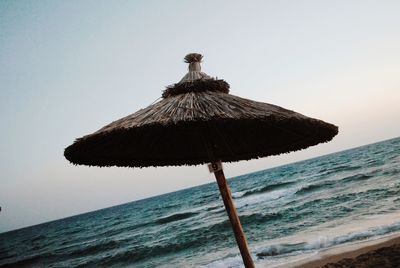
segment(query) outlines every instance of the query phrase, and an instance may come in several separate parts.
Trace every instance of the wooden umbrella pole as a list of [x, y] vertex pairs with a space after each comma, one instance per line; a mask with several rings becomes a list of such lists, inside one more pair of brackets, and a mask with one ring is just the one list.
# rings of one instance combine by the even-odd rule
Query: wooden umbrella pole
[[[237, 212], [236, 208], [233, 202], [231, 192], [226, 180], [223, 170], [220, 168], [214, 172], [219, 188], [225, 207], [227, 212], [235, 235], [236, 241], [240, 250], [244, 264], [246, 268], [253, 268], [255, 267], [249, 250], [245, 235], [242, 228]], [[218, 163], [212, 163], [212, 166], [218, 166]]]

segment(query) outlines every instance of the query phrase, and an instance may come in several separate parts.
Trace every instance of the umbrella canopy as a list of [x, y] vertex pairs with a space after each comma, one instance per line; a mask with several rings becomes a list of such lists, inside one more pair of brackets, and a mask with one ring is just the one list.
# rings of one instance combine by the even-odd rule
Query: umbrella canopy
[[137, 167], [180, 165], [194, 165], [217, 161], [229, 162], [264, 157], [307, 148], [307, 147], [331, 140], [338, 132], [338, 128], [331, 124], [271, 104], [254, 101], [229, 94], [229, 84], [223, 80], [212, 78], [201, 71], [200, 63], [203, 58], [200, 54], [193, 53], [186, 56], [185, 60], [189, 65], [189, 71], [180, 82], [167, 87], [162, 94], [162, 99], [156, 103], [112, 123], [91, 134], [78, 139], [70, 146], [65, 149], [64, 155], [71, 163], [95, 166], [114, 166]]
[[203, 55], [195, 53], [186, 55], [185, 60], [189, 65], [189, 72], [176, 84], [167, 87], [162, 94], [162, 100], [108, 125], [94, 133], [78, 139], [64, 151], [65, 157], [74, 164], [101, 166], [115, 166], [138, 167], [178, 165], [195, 165], [211, 162], [210, 171], [214, 172], [223, 201], [230, 220], [241, 255], [246, 268], [253, 268], [254, 264], [247, 243], [220, 161], [230, 162], [274, 155], [302, 149], [331, 140], [338, 132], [338, 127], [271, 104], [253, 101], [229, 94], [229, 84], [223, 80], [215, 79], [202, 72], [200, 64]]

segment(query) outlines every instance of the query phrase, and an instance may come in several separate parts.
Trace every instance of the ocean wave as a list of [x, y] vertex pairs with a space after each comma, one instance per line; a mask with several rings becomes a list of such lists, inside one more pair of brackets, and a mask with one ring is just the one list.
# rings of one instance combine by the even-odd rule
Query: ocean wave
[[393, 169], [388, 169], [383, 172], [382, 175], [391, 176], [392, 176], [396, 175], [400, 173], [400, 169], [396, 168], [391, 168]]
[[291, 196], [295, 191], [295, 189], [288, 188], [286, 189], [277, 189], [273, 191], [264, 193], [256, 194], [245, 196], [236, 200], [236, 207], [239, 209], [244, 207], [253, 206], [264, 203], [269, 202], [271, 205], [271, 201], [278, 200], [282, 198], [286, 198]]
[[[215, 260], [207, 264], [199, 266], [202, 268], [228, 268], [226, 267], [233, 268], [242, 268], [243, 266], [243, 261], [241, 256], [239, 255], [234, 255], [236, 256], [227, 257], [219, 260]], [[253, 257], [253, 260], [257, 259], [256, 258], [255, 254]]]
[[255, 194], [258, 194], [268, 192], [275, 190], [277, 190], [296, 183], [296, 181], [290, 181], [288, 182], [283, 182], [269, 185], [251, 190], [240, 192], [236, 192], [239, 193], [238, 196], [239, 197], [243, 197]]
[[357, 175], [352, 175], [344, 178], [340, 180], [343, 182], [347, 182], [358, 181], [366, 180], [374, 177], [373, 175], [365, 174], [355, 174]]
[[[365, 241], [382, 237], [400, 231], [400, 222], [398, 222], [393, 224], [379, 227], [371, 228], [364, 231], [354, 232], [331, 238], [321, 236], [313, 240], [296, 243], [282, 243], [270, 245], [256, 251], [252, 253], [254, 259], [256, 263], [266, 259], [293, 256], [314, 252], [345, 244], [349, 244], [361, 241]], [[242, 263], [240, 255], [236, 255], [213, 261], [207, 264], [200, 267], [242, 267]]]
[[99, 240], [99, 241], [88, 243], [85, 245], [75, 246], [77, 247], [72, 248], [66, 252], [65, 251], [64, 249], [59, 249], [55, 252], [61, 252], [65, 253], [70, 257], [78, 257], [94, 255], [102, 252], [111, 250], [120, 247], [121, 243], [117, 241], [113, 240]]
[[319, 173], [324, 176], [339, 172], [346, 171], [351, 171], [363, 168], [360, 166], [342, 165], [339, 166], [336, 166], [328, 168], [326, 168], [322, 169]]
[[[356, 206], [366, 206], [365, 202], [373, 202], [379, 198], [395, 196], [397, 191], [390, 192], [385, 189], [371, 189], [358, 192], [351, 192], [338, 195], [334, 195], [322, 197], [319, 195], [314, 199], [308, 200], [304, 202], [297, 201], [298, 204], [292, 202], [290, 203], [296, 205], [287, 206], [276, 212], [283, 215], [281, 219], [282, 224], [290, 223], [294, 221], [298, 222], [303, 220], [307, 221], [301, 226], [296, 224], [291, 231], [288, 227], [281, 231], [287, 235], [306, 226], [324, 222], [344, 217], [348, 215], [354, 210]], [[320, 213], [315, 213], [316, 210]], [[350, 206], [349, 202], [352, 202]], [[360, 201], [353, 201], [358, 200]]]
[[113, 224], [106, 229], [102, 232], [96, 233], [91, 236], [85, 237], [88, 238], [95, 238], [99, 236], [111, 237], [125, 232], [131, 232], [138, 229], [154, 225], [154, 221], [145, 221], [141, 223], [131, 224], [132, 225], [125, 224], [121, 226], [118, 226], [121, 224]]
[[256, 253], [256, 256], [261, 259], [266, 257], [273, 256], [283, 255], [288, 253], [305, 250], [308, 245], [308, 243], [306, 242], [303, 242], [299, 243], [291, 244], [287, 243], [279, 244], [269, 246], [265, 248], [260, 252]]
[[[214, 235], [221, 234], [224, 232], [231, 232], [231, 224], [228, 218], [218, 222], [210, 225], [202, 226], [198, 228], [191, 230], [193, 237], [201, 238], [205, 238], [210, 235]], [[243, 215], [239, 215], [240, 220], [242, 225], [247, 227], [254, 224], [258, 225], [262, 223], [275, 221], [281, 219], [284, 215], [279, 212], [274, 213], [256, 213]]]
[[80, 234], [78, 233], [82, 232], [82, 228], [80, 227], [79, 227], [73, 226], [75, 227], [71, 227], [65, 230], [65, 235], [71, 236], [76, 234]]
[[49, 259], [50, 258], [55, 255], [51, 254], [47, 253], [48, 254], [35, 254], [27, 256], [22, 256], [16, 260], [13, 260], [8, 262], [6, 261], [2, 263], [0, 263], [0, 267], [3, 268], [25, 267], [39, 267], [46, 266], [43, 264], [48, 263]]
[[297, 189], [296, 194], [304, 194], [316, 191], [322, 189], [327, 188], [335, 184], [335, 182], [331, 181], [324, 181], [326, 182], [322, 182], [315, 184], [311, 184], [304, 186], [298, 190]]
[[239, 215], [241, 223], [244, 225], [259, 224], [267, 222], [275, 221], [281, 219], [283, 216], [283, 214], [278, 212], [279, 213], [264, 213], [266, 214], [260, 213], [256, 213], [248, 215], [244, 215], [240, 216]]
[[224, 208], [222, 204], [220, 205], [215, 205], [209, 206], [204, 209], [207, 211], [211, 211], [215, 212], [220, 211], [224, 211]]
[[185, 219], [189, 218], [200, 213], [196, 212], [185, 212], [183, 213], [176, 213], [159, 219], [155, 221], [160, 224], [164, 224], [168, 223]]
[[329, 248], [331, 247], [349, 243], [365, 240], [377, 238], [396, 232], [400, 231], [400, 222], [396, 222], [396, 223], [379, 227], [371, 228], [364, 231], [349, 233], [345, 235], [339, 236], [333, 238], [321, 237], [310, 242], [303, 242], [291, 244], [287, 243], [272, 245], [269, 246], [256, 253], [256, 256], [261, 259], [272, 256], [283, 255], [294, 252], [303, 253], [307, 251], [319, 250]]
[[[131, 265], [134, 263], [142, 261], [150, 257], [154, 258], [171, 254], [189, 249], [193, 250], [202, 246], [204, 246], [204, 240], [198, 238], [191, 233], [187, 233], [185, 240], [182, 236], [179, 241], [175, 240], [173, 242], [161, 241], [157, 244], [152, 243], [151, 247], [149, 244], [145, 245], [140, 244], [136, 244], [132, 246], [124, 248], [124, 251], [119, 251], [107, 258], [101, 259], [101, 266], [122, 266]], [[213, 239], [217, 241], [222, 241], [223, 236], [220, 236]], [[215, 237], [210, 237], [211, 239]]]
[[236, 192], [232, 193], [232, 197], [235, 199], [242, 197], [245, 195], [246, 191], [238, 191], [240, 192]]

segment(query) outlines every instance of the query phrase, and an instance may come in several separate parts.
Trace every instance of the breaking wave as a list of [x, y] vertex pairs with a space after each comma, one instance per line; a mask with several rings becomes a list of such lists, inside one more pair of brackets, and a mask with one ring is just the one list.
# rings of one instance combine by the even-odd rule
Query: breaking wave
[[159, 219], [155, 221], [160, 224], [164, 224], [168, 223], [185, 219], [189, 218], [198, 214], [200, 214], [197, 212], [186, 212], [182, 213], [179, 213], [173, 214]]

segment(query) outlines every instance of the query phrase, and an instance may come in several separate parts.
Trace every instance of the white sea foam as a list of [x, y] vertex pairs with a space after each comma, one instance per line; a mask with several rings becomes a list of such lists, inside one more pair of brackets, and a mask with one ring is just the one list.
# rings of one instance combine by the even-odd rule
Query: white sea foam
[[[244, 267], [243, 262], [241, 255], [237, 255], [233, 256], [225, 257], [225, 258], [213, 261], [205, 265], [199, 267], [204, 268], [227, 268], [225, 267], [234, 268], [240, 268]], [[252, 255], [252, 258], [257, 266], [257, 262], [258, 264], [257, 257], [254, 255]]]
[[233, 257], [229, 257], [219, 260], [214, 261], [206, 265], [199, 267], [208, 268], [227, 268], [225, 267], [236, 268], [243, 267], [243, 262], [241, 257], [239, 256], [235, 256]]
[[232, 193], [232, 197], [234, 198], [238, 198], [243, 197], [243, 195], [247, 192], [245, 191], [240, 191]]
[[290, 189], [280, 189], [264, 193], [257, 194], [251, 195], [235, 200], [236, 206], [238, 208], [258, 204], [264, 202], [278, 199], [295, 193], [296, 190], [292, 188], [288, 188]]
[[338, 223], [338, 226], [331, 226], [321, 225], [314, 228], [317, 230], [310, 230], [307, 232], [280, 239], [274, 239], [263, 245], [260, 242], [256, 247], [256, 254], [259, 258], [263, 259], [262, 263], [271, 267], [285, 263], [291, 262], [317, 254], [322, 250], [369, 241], [388, 236], [396, 233], [400, 233], [400, 228], [399, 213], [392, 213], [384, 215], [376, 215], [372, 217], [366, 217], [355, 220], [348, 224], [342, 224]]

